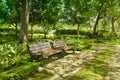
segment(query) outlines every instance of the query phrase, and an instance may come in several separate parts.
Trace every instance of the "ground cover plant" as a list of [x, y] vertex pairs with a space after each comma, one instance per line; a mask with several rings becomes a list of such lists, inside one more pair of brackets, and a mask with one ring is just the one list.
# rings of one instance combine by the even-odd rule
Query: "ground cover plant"
[[[74, 45], [75, 47], [75, 51], [81, 52], [85, 52], [89, 54], [93, 50], [97, 51], [98, 49], [97, 48], [104, 44], [108, 44], [116, 42], [114, 43], [119, 46], [120, 34], [120, 1], [118, 0], [1, 0], [0, 3], [0, 76], [4, 76], [0, 79], [6, 80], [7, 79], [20, 80], [30, 76], [32, 72], [35, 73], [37, 72], [37, 68], [42, 66], [41, 61], [33, 60], [29, 54], [28, 50], [27, 45], [33, 44], [41, 42], [51, 42], [51, 43], [57, 40], [64, 40], [69, 45]], [[105, 75], [107, 62], [108, 62], [112, 52], [114, 52], [114, 48], [112, 44], [111, 44], [107, 49], [93, 60], [93, 63], [87, 64], [85, 68], [81, 71], [79, 71], [83, 73], [82, 74], [78, 72], [73, 78], [76, 79], [87, 79], [86, 76], [88, 76], [90, 80], [95, 80], [96, 78], [100, 78]], [[45, 79], [54, 75], [48, 72], [44, 71], [40, 72], [42, 73], [38, 72], [38, 76], [34, 76], [38, 79], [41, 78]], [[99, 69], [101, 67], [104, 71], [100, 69]]]

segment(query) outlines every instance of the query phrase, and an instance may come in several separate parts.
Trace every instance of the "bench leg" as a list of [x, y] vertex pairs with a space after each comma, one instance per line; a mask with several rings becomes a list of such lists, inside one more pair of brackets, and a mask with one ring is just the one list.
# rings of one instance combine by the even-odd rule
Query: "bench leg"
[[75, 54], [75, 50], [73, 49], [72, 48], [73, 54]]
[[48, 58], [48, 56], [44, 54], [42, 54], [43, 58]]

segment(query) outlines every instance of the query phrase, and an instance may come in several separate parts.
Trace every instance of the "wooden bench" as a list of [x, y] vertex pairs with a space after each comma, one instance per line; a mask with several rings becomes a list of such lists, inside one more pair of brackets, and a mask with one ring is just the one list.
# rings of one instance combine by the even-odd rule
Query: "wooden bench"
[[39, 46], [37, 45], [39, 44], [33, 44], [31, 45], [27, 45], [28, 49], [29, 52], [32, 57], [33, 58], [38, 59], [42, 54], [42, 52]]
[[72, 52], [75, 53], [74, 48], [74, 46], [68, 46], [65, 41], [57, 41], [53, 42], [53, 48], [56, 49], [63, 50], [65, 52], [70, 50], [74, 51]]
[[40, 43], [38, 44], [42, 51], [43, 58], [47, 58], [51, 55], [55, 55], [54, 54], [62, 52], [62, 50], [55, 49], [51, 48], [51, 46], [49, 42], [44, 42], [46, 43]]
[[28, 46], [28, 50], [31, 56], [33, 56], [38, 59], [41, 55], [43, 58], [47, 58], [52, 55], [62, 52], [62, 50], [55, 49], [51, 48], [51, 46], [49, 42], [47, 42], [43, 43], [33, 44]]

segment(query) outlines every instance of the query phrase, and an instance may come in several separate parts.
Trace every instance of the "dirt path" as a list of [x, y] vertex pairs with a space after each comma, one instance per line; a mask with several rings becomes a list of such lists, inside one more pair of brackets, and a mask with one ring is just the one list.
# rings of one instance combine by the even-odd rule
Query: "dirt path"
[[78, 51], [77, 53], [73, 55], [74, 54], [70, 54], [66, 56], [61, 59], [55, 61], [46, 65], [43, 67], [44, 69], [49, 71], [55, 74], [51, 79], [48, 80], [64, 80], [73, 75], [78, 71], [83, 68], [86, 64], [87, 63], [95, 58], [96, 58], [97, 54], [98, 54], [103, 51], [105, 50], [103, 49], [105, 49], [107, 45], [105, 44], [103, 45], [95, 50], [94, 50], [88, 54], [89, 53], [82, 53]]
[[120, 45], [119, 45], [116, 50], [114, 54], [112, 55], [108, 68], [108, 72], [106, 78], [105, 76], [105, 80], [120, 80]]

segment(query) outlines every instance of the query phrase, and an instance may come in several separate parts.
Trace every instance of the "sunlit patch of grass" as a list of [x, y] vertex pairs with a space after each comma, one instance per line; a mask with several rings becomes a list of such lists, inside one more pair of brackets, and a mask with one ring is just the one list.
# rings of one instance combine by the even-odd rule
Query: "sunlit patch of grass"
[[86, 69], [83, 69], [81, 72], [76, 74], [77, 75], [71, 76], [73, 77], [68, 80], [101, 80], [102, 78], [100, 75]]
[[102, 80], [102, 76], [103, 77], [106, 75], [107, 71], [107, 67], [111, 56], [114, 52], [116, 46], [112, 44], [110, 45], [102, 52], [98, 55], [95, 59], [88, 63], [86, 65], [82, 70], [77, 72], [76, 74], [69, 78], [71, 79], [68, 80]]
[[107, 65], [109, 61], [109, 59], [111, 55], [112, 54], [110, 54], [106, 52], [102, 53], [100, 54], [102, 55], [100, 55], [94, 60], [89, 64], [86, 66], [86, 69], [102, 76], [104, 76], [106, 73], [107, 68], [106, 70], [107, 66]]

